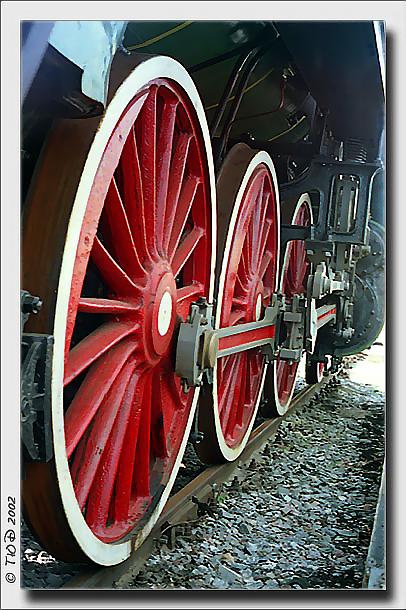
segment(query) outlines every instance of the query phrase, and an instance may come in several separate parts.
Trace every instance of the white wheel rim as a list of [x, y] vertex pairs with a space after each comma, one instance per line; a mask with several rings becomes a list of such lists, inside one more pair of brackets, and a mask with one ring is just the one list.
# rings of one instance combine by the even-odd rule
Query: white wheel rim
[[184, 453], [199, 395], [199, 387], [195, 392], [184, 435], [171, 475], [159, 501], [148, 521], [132, 540], [108, 544], [103, 542], [93, 534], [82, 515], [75, 495], [66, 454], [63, 407], [64, 346], [71, 282], [73, 274], [76, 250], [90, 192], [99, 163], [115, 124], [133, 97], [152, 80], [160, 77], [175, 80], [183, 89], [194, 106], [201, 130], [206, 152], [212, 205], [211, 234], [212, 243], [209, 300], [213, 299], [216, 244], [216, 193], [210, 136], [203, 106], [193, 81], [185, 69], [176, 61], [167, 57], [153, 57], [140, 64], [127, 78], [117, 90], [107, 109], [92, 143], [79, 183], [68, 227], [59, 280], [55, 312], [51, 393], [52, 425], [56, 471], [62, 502], [68, 523], [75, 539], [85, 554], [93, 561], [101, 565], [114, 565], [127, 559], [133, 549], [138, 548], [149, 534], [158, 519], [172, 487]]

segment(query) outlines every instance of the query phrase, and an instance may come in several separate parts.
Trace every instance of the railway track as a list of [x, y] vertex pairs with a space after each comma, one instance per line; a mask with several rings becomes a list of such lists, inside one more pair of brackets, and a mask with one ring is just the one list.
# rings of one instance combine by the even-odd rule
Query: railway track
[[234, 473], [241, 465], [249, 463], [254, 453], [263, 447], [276, 433], [281, 423], [286, 417], [307, 404], [325, 387], [333, 380], [335, 376], [331, 375], [323, 378], [319, 384], [311, 385], [299, 391], [292, 401], [289, 411], [283, 416], [267, 420], [262, 423], [255, 428], [244, 451], [237, 460], [207, 468], [187, 484], [169, 499], [160, 518], [143, 545], [134, 552], [130, 556], [124, 563], [110, 567], [93, 567], [75, 576], [60, 588], [67, 589], [103, 589], [120, 588], [120, 580], [134, 577], [141, 569], [154, 549], [155, 542], [166, 534], [172, 542], [176, 532], [176, 526], [196, 518], [196, 514], [200, 511], [210, 510], [210, 503], [213, 499], [217, 488], [223, 483], [231, 479]]

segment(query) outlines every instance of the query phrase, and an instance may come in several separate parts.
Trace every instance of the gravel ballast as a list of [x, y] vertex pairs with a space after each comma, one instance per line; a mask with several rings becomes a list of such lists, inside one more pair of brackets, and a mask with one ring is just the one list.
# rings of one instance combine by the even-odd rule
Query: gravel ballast
[[[146, 589], [356, 589], [361, 587], [364, 568], [373, 521], [384, 454], [384, 393], [372, 386], [356, 384], [344, 375], [338, 386], [322, 393], [313, 404], [291, 414], [281, 425], [276, 437], [256, 454], [249, 465], [239, 467], [234, 479], [217, 490], [213, 512], [178, 528], [174, 548], [169, 548], [165, 536], [158, 542], [156, 550], [136, 577], [120, 579], [117, 588]], [[39, 547], [23, 523], [22, 534], [22, 586], [29, 588], [58, 588], [82, 568], [79, 564], [74, 566], [57, 561]], [[186, 468], [179, 475], [184, 478]]]
[[119, 587], [156, 589], [361, 589], [365, 562], [373, 523], [384, 453], [384, 398], [381, 391], [343, 379], [339, 386], [313, 404], [293, 414], [282, 423], [276, 439], [259, 452], [248, 467], [240, 467], [234, 481], [225, 484], [219, 492], [214, 516], [207, 516], [185, 528], [184, 534], [177, 537], [175, 549], [170, 550], [165, 543], [160, 546], [137, 577], [125, 584], [121, 579]]

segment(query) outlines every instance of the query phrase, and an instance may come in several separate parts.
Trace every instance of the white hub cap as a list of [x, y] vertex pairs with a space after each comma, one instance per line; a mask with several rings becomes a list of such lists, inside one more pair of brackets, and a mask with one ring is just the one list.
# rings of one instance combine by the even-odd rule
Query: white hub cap
[[313, 352], [315, 346], [317, 335], [318, 328], [317, 327], [317, 312], [316, 305], [313, 299], [312, 300], [311, 304], [310, 319], [310, 332], [312, 344], [312, 350]]
[[172, 298], [170, 292], [166, 291], [163, 295], [160, 303], [158, 315], [158, 331], [161, 336], [164, 336], [167, 332], [169, 328], [171, 322], [172, 312]]
[[260, 294], [258, 294], [255, 310], [255, 320], [257, 321], [260, 319], [262, 310], [262, 295]]

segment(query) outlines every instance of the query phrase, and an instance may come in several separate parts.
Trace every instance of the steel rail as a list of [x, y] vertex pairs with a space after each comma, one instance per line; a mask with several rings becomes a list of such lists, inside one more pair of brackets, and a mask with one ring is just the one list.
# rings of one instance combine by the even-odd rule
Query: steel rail
[[125, 562], [111, 567], [92, 567], [75, 576], [60, 588], [65, 589], [105, 589], [120, 588], [120, 579], [130, 580], [136, 576], [154, 550], [155, 541], [160, 538], [163, 532], [175, 527], [196, 516], [197, 504], [206, 502], [213, 494], [218, 485], [229, 480], [240, 465], [245, 464], [251, 460], [253, 454], [275, 435], [281, 422], [294, 412], [306, 405], [335, 375], [330, 374], [318, 384], [308, 386], [299, 392], [292, 401], [290, 408], [285, 415], [267, 420], [255, 428], [245, 449], [239, 458], [235, 461], [213, 466], [207, 468], [178, 492], [170, 497], [162, 514], [148, 537], [140, 547], [134, 551]]

